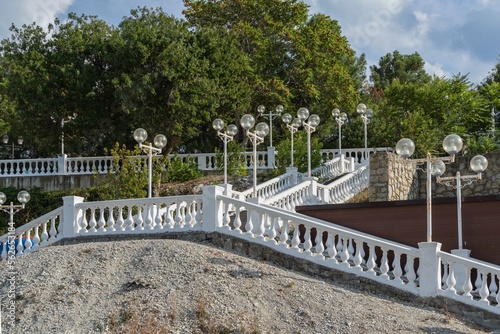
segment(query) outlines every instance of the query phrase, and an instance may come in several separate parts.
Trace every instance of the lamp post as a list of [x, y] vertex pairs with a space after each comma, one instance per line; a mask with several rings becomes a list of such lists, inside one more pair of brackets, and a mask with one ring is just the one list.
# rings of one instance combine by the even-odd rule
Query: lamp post
[[319, 116], [315, 114], [309, 115], [309, 110], [303, 107], [298, 109], [297, 115], [308, 134], [307, 138], [308, 158], [308, 177], [311, 177], [311, 143], [310, 136], [311, 138], [311, 133], [315, 131], [317, 126], [321, 122]]
[[76, 118], [78, 114], [74, 113], [72, 115], [68, 115], [65, 117], [61, 119], [61, 124], [60, 122], [61, 128], [61, 155], [64, 155], [64, 126], [65, 124], [70, 122]]
[[17, 145], [12, 141], [11, 145], [10, 143], [9, 145], [9, 136], [7, 135], [3, 135], [2, 138], [2, 142], [7, 149], [11, 149], [11, 159], [14, 159], [15, 157], [15, 151], [21, 149], [24, 140], [22, 136], [19, 136], [17, 140]]
[[24, 209], [25, 205], [30, 199], [30, 195], [27, 191], [23, 190], [18, 193], [17, 197], [18, 201], [22, 204], [18, 205], [14, 205], [11, 201], [9, 205], [3, 205], [4, 202], [5, 204], [6, 199], [6, 195], [2, 192], [0, 192], [0, 209], [1, 211], [9, 213], [9, 228], [14, 228], [14, 223], [13, 218], [15, 213], [19, 212], [22, 209]]
[[263, 116], [269, 119], [269, 125], [270, 133], [269, 131], [270, 137], [270, 146], [273, 147], [272, 126], [272, 122], [274, 118], [281, 116], [282, 113], [284, 109], [282, 105], [278, 105], [275, 110], [277, 112], [273, 114], [270, 110], [268, 114], [264, 113], [265, 112], [265, 108], [263, 105], [259, 105], [257, 109], [259, 116]]
[[291, 163], [290, 167], [294, 167], [294, 143], [293, 139], [294, 137], [294, 133], [298, 131], [298, 128], [302, 125], [302, 121], [298, 118], [294, 118], [292, 121], [292, 116], [288, 113], [287, 113], [283, 115], [282, 119], [284, 123], [285, 123], [291, 134]]
[[246, 114], [241, 117], [240, 122], [242, 128], [246, 131], [246, 135], [249, 137], [252, 142], [253, 146], [253, 196], [256, 197], [257, 195], [256, 187], [257, 183], [257, 145], [263, 142], [265, 136], [270, 132], [269, 127], [266, 123], [262, 122], [257, 124], [253, 133], [249, 131], [255, 124], [255, 119], [251, 114]]
[[367, 132], [367, 126], [370, 122], [373, 117], [373, 110], [371, 109], [367, 109], [365, 104], [361, 103], [357, 105], [357, 111], [360, 115], [363, 121], [364, 125], [364, 141], [365, 155], [365, 159], [368, 159], [369, 155], [367, 151], [367, 137], [368, 139]]
[[[482, 172], [488, 167], [488, 161], [483, 155], [475, 155], [470, 162], [470, 169], [477, 173], [474, 175], [461, 175], [459, 171], [457, 171], [455, 176], [445, 177], [440, 176], [444, 174], [446, 167], [443, 161], [437, 161], [432, 163], [432, 175], [437, 177], [437, 182], [441, 184], [445, 184], [446, 186], [450, 186], [456, 189], [457, 205], [458, 240], [458, 249], [463, 249], [462, 232], [462, 210], [461, 203], [462, 199], [461, 192], [461, 188], [474, 182], [482, 179]], [[461, 181], [465, 181], [464, 185]]]
[[347, 114], [344, 112], [341, 113], [339, 109], [337, 108], [336, 108], [332, 110], [332, 114], [338, 124], [338, 132], [339, 140], [338, 138], [339, 144], [339, 155], [342, 156], [341, 145], [341, 127], [345, 122], [347, 119]]
[[[431, 157], [431, 155], [428, 151], [426, 158], [420, 159], [412, 159], [411, 161], [415, 162], [417, 166], [426, 164], [425, 169], [420, 167], [416, 168], [426, 172], [426, 195], [427, 217], [427, 242], [432, 242], [432, 185], [431, 172], [432, 168], [431, 164], [438, 161], [447, 162], [454, 162], [456, 154], [461, 151], [463, 144], [462, 139], [457, 134], [452, 134], [445, 137], [443, 141], [443, 149], [450, 155], [447, 157]], [[410, 139], [404, 138], [399, 140], [396, 146], [396, 153], [404, 159], [408, 159], [414, 152], [415, 148], [414, 142]]]
[[139, 128], [135, 130], [133, 135], [135, 140], [138, 142], [139, 146], [148, 156], [148, 198], [152, 198], [152, 157], [162, 152], [162, 148], [167, 144], [167, 138], [163, 134], [159, 134], [155, 136], [153, 141], [155, 146], [154, 148], [150, 142], [148, 146], [142, 143], [147, 139], [147, 135], [148, 137], [147, 131], [142, 128]]
[[235, 124], [229, 124], [225, 132], [221, 132], [221, 131], [224, 127], [224, 121], [221, 119], [215, 119], [212, 124], [213, 128], [217, 131], [217, 135], [223, 140], [224, 146], [224, 184], [228, 185], [227, 184], [227, 146], [228, 142], [232, 141], [238, 130]]

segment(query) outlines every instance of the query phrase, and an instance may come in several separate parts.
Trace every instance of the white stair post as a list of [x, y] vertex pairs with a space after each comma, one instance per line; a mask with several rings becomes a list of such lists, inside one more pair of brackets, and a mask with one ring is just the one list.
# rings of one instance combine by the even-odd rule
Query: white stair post
[[441, 248], [441, 243], [435, 242], [422, 242], [418, 244], [420, 252], [419, 261], [419, 273], [420, 295], [423, 297], [436, 297], [441, 285], [441, 269], [440, 260], [438, 253]]
[[60, 230], [62, 238], [69, 238], [74, 237], [78, 235], [79, 228], [78, 223], [81, 217], [82, 212], [77, 212], [76, 207], [75, 209], [76, 204], [83, 203], [84, 198], [76, 196], [64, 196], [63, 199], [63, 204], [62, 225], [62, 234]]
[[217, 200], [217, 196], [224, 195], [225, 188], [218, 186], [204, 186], [202, 192], [202, 211], [203, 217], [202, 230], [206, 232], [214, 232], [223, 225], [223, 215], [224, 214], [223, 205], [222, 201]]

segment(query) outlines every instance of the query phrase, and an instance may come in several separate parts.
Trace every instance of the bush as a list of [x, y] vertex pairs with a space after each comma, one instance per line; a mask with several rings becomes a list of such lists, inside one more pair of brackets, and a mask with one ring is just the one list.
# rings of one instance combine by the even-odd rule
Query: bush
[[[227, 172], [228, 176], [232, 176], [237, 177], [246, 176], [248, 173], [246, 166], [246, 162], [242, 156], [245, 151], [244, 147], [237, 143], [233, 141], [228, 143], [227, 150]], [[224, 169], [224, 152], [219, 150], [216, 147], [215, 151], [217, 154], [216, 158], [217, 164], [217, 170], [222, 173]]]
[[183, 182], [192, 180], [201, 177], [201, 172], [199, 171], [197, 162], [191, 159], [187, 159], [185, 162], [175, 156], [170, 159], [165, 169], [162, 173], [162, 177], [161, 178], [162, 182]]

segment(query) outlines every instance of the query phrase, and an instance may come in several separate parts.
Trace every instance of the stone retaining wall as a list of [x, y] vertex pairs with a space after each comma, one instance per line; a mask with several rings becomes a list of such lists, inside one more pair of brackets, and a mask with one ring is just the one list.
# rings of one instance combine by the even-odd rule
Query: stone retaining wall
[[[426, 175], [425, 171], [419, 170], [414, 162], [410, 160], [405, 161], [396, 154], [388, 152], [377, 152], [370, 157], [370, 175], [369, 198], [369, 202], [421, 199], [426, 199]], [[467, 185], [462, 181], [462, 196], [467, 197], [472, 196], [495, 195], [499, 194], [500, 190], [500, 150], [483, 155], [488, 159], [488, 168], [482, 174], [482, 179]], [[463, 157], [457, 157], [455, 162], [446, 165], [446, 173], [442, 176], [455, 176], [457, 171], [460, 171], [461, 175], [474, 175], [475, 173], [469, 169], [471, 156]], [[436, 183], [436, 178], [432, 177], [432, 197], [456, 197], [456, 190], [454, 187]]]

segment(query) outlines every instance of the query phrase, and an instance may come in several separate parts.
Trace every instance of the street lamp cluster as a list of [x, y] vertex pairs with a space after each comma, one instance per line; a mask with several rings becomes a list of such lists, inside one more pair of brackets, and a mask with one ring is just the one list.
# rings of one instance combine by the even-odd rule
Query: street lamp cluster
[[281, 105], [278, 105], [275, 110], [275, 111], [274, 115], [271, 110], [266, 115], [265, 111], [265, 107], [263, 105], [259, 105], [257, 109], [259, 116], [261, 116], [265, 117], [269, 119], [270, 139], [270, 146], [273, 147], [272, 126], [272, 122], [275, 118], [280, 116], [285, 108]]
[[148, 158], [148, 198], [152, 198], [152, 157], [162, 152], [163, 147], [167, 144], [167, 138], [163, 134], [159, 134], [154, 137], [153, 142], [155, 146], [154, 148], [150, 142], [148, 146], [142, 143], [146, 141], [148, 134], [146, 130], [142, 128], [137, 128], [133, 134], [134, 138], [138, 143], [140, 148], [147, 154]]
[[[374, 113], [372, 109], [367, 109], [366, 105], [362, 103], [357, 105], [357, 111], [361, 118], [364, 124], [364, 149], [365, 159], [367, 159], [369, 155], [367, 151], [368, 145], [367, 146], [368, 141], [367, 126], [373, 118]], [[342, 146], [341, 142], [342, 138], [342, 132], [341, 130], [343, 125], [347, 122], [348, 118], [347, 114], [345, 112], [341, 112], [338, 108], [332, 109], [332, 115], [336, 121], [338, 125], [338, 129], [339, 153], [340, 157], [342, 154]]]
[[17, 197], [18, 201], [22, 204], [18, 205], [16, 205], [12, 202], [11, 201], [9, 205], [3, 205], [7, 199], [5, 193], [1, 192], [0, 193], [0, 209], [1, 211], [9, 213], [9, 229], [14, 228], [14, 223], [13, 218], [15, 213], [19, 212], [22, 209], [24, 209], [26, 203], [30, 200], [30, 196], [29, 192], [23, 190], [18, 193]]
[[257, 145], [263, 142], [266, 135], [269, 134], [270, 128], [265, 122], [261, 122], [256, 125], [253, 133], [249, 130], [255, 126], [255, 118], [249, 114], [244, 114], [240, 120], [240, 124], [246, 132], [246, 134], [251, 141], [253, 145], [253, 196], [256, 197], [257, 195], [256, 187], [257, 181]]
[[[458, 170], [455, 176], [443, 177], [446, 167], [443, 161], [437, 161], [433, 163], [431, 172], [433, 176], [437, 177], [437, 183], [452, 187], [456, 189], [457, 207], [458, 240], [458, 249], [463, 249], [462, 224], [462, 207], [461, 203], [462, 201], [461, 188], [474, 182], [482, 179], [482, 174], [486, 169], [488, 165], [487, 159], [481, 155], [475, 155], [470, 162], [470, 169], [477, 173], [473, 175], [462, 175]], [[466, 181], [463, 184], [462, 181]]]
[[[457, 191], [457, 204], [459, 245], [459, 249], [462, 249], [462, 226], [461, 203], [461, 189], [462, 187], [482, 178], [481, 174], [487, 167], [488, 163], [485, 157], [480, 155], [473, 157], [470, 163], [470, 167], [477, 175], [467, 175], [461, 176], [458, 170], [454, 177], [442, 177], [446, 169], [445, 164], [454, 162], [456, 154], [462, 150], [463, 146], [463, 142], [459, 135], [452, 134], [445, 137], [442, 144], [443, 148], [449, 155], [448, 157], [432, 157], [430, 153], [427, 153], [426, 158], [418, 159], [412, 159], [417, 165], [417, 168], [426, 172], [426, 193], [427, 215], [427, 242], [432, 242], [432, 176], [437, 177], [437, 182], [454, 187]], [[411, 139], [403, 138], [396, 144], [396, 153], [404, 159], [408, 159], [415, 151], [415, 144]], [[423, 165], [426, 164], [425, 168], [418, 167]], [[462, 186], [462, 180], [467, 181]]]
[[227, 146], [228, 142], [232, 141], [238, 130], [236, 125], [232, 124], [228, 125], [228, 126], [225, 132], [221, 132], [221, 131], [224, 127], [224, 122], [223, 120], [218, 118], [214, 120], [212, 124], [213, 128], [217, 131], [218, 136], [223, 140], [224, 146], [224, 184], [227, 185]]
[[17, 145], [16, 145], [13, 140], [9, 145], [9, 136], [7, 135], [3, 135], [2, 138], [2, 142], [6, 149], [11, 150], [11, 159], [14, 159], [15, 157], [15, 151], [17, 150], [21, 150], [24, 140], [22, 136], [19, 136], [17, 139]]

